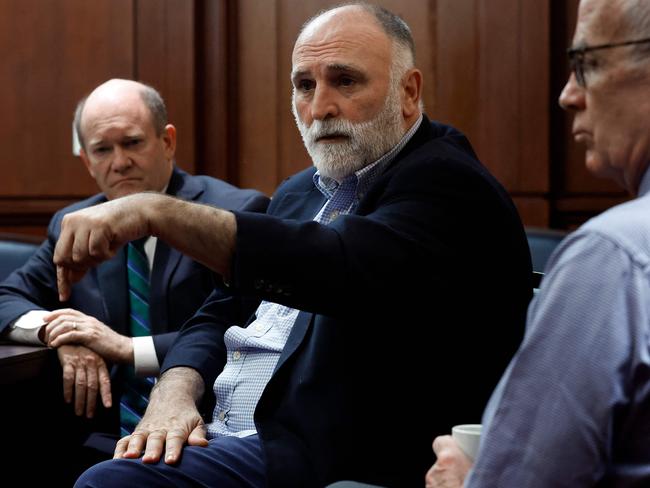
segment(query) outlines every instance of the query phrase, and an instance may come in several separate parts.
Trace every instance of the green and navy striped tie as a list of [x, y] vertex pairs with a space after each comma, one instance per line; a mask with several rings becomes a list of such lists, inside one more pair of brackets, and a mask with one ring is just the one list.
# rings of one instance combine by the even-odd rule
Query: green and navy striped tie
[[[151, 336], [149, 316], [149, 293], [150, 289], [148, 260], [144, 248], [146, 238], [128, 243], [127, 256], [127, 269], [129, 293], [131, 337]], [[122, 436], [131, 434], [141, 419], [147, 405], [150, 392], [154, 382], [153, 378], [141, 378], [135, 376], [133, 367], [129, 366], [127, 370], [124, 390], [120, 402], [120, 423]]]

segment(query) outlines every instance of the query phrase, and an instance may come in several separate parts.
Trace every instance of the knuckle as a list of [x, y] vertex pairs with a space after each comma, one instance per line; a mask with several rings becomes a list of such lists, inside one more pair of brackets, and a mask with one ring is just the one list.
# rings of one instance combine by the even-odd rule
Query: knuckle
[[179, 429], [170, 429], [167, 433], [166, 437], [169, 439], [182, 439], [184, 440], [187, 436], [187, 435], [183, 430]]
[[153, 437], [154, 439], [159, 440], [165, 439], [168, 435], [168, 431], [165, 429], [157, 429], [152, 431], [151, 432], [149, 436], [149, 437]]
[[130, 440], [145, 439], [151, 435], [151, 433], [142, 428], [139, 428], [137, 426], [133, 433], [124, 439], [129, 438]]

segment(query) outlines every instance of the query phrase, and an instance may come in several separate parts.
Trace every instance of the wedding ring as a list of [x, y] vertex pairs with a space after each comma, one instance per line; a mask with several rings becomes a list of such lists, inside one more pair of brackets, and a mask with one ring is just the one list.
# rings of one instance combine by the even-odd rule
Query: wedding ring
[[75, 330], [77, 329], [77, 324], [74, 320], [72, 323], [72, 327], [74, 331]]

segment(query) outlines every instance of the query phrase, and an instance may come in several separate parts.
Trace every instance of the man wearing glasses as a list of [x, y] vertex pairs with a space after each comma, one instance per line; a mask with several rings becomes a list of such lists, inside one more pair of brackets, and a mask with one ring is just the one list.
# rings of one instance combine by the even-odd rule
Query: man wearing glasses
[[650, 2], [646, 0], [581, 0], [573, 46], [569, 51], [572, 73], [558, 100], [563, 109], [574, 111], [573, 137], [586, 145], [585, 165], [593, 174], [613, 179], [637, 198], [616, 207], [589, 221], [562, 243], [549, 262], [539, 295], [529, 307], [526, 337], [490, 400], [483, 419], [484, 427], [480, 448], [474, 467], [448, 435], [434, 439], [434, 450], [439, 459], [426, 476], [426, 487], [500, 487], [533, 487], [650, 486], [650, 301], [650, 26]]

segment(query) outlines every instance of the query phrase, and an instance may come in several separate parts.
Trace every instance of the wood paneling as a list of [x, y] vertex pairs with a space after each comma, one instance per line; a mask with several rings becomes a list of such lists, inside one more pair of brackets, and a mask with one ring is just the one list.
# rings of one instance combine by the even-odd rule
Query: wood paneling
[[185, 169], [194, 170], [195, 154], [195, 14], [193, 1], [176, 2], [171, 0], [3, 0], [0, 4], [0, 43], [4, 59], [0, 66], [0, 103], [3, 113], [0, 123], [0, 141], [3, 151], [0, 161], [4, 177], [0, 180], [0, 229], [44, 233], [46, 224], [54, 211], [76, 200], [96, 193], [96, 186], [77, 157], [72, 154], [72, 116], [78, 100], [103, 81], [114, 77], [140, 79], [157, 87], [167, 101], [170, 119], [178, 128], [178, 161]]
[[[94, 191], [94, 183], [83, 166], [72, 154], [72, 115], [78, 98], [93, 86], [111, 76], [131, 76], [133, 64], [133, 29], [132, 0], [114, 0], [95, 2], [83, 0], [3, 0], [0, 4], [0, 44], [4, 57], [0, 65], [0, 105], [3, 115], [0, 119], [0, 144], [3, 149], [0, 160], [3, 176], [0, 180], [0, 197], [80, 197]], [[121, 19], [110, 23], [108, 19]]]
[[195, 172], [195, 137], [196, 133], [195, 116], [195, 23], [194, 1], [188, 0], [180, 2], [176, 0], [137, 0], [135, 4], [135, 62], [133, 77], [151, 84], [160, 91], [167, 105], [170, 121], [177, 127], [177, 146], [176, 157], [178, 165], [191, 172]]
[[278, 178], [278, 140], [279, 128], [278, 119], [280, 110], [278, 96], [278, 34], [277, 1], [239, 0], [238, 5], [238, 51], [239, 67], [238, 78], [239, 84], [238, 113], [238, 159], [239, 181], [242, 186], [257, 188], [270, 194], [276, 186]]
[[197, 145], [196, 168], [197, 172], [211, 175], [238, 184], [237, 153], [238, 128], [235, 122], [238, 94], [237, 43], [236, 0], [225, 0], [217, 2], [205, 0], [197, 3], [196, 20], [196, 60], [196, 98], [197, 128], [195, 141]]
[[[70, 202], [96, 192], [95, 185], [71, 150], [71, 119], [76, 101], [99, 83], [113, 77], [138, 78], [158, 88], [167, 101], [170, 120], [178, 128], [178, 163], [189, 171], [213, 175], [242, 186], [256, 188], [270, 194], [283, 179], [311, 164], [291, 115], [291, 57], [294, 41], [304, 20], [339, 0], [3, 0], [0, 4], [0, 44], [4, 54], [0, 69], [0, 105], [4, 115], [0, 121], [1, 163], [4, 177], [0, 181], [0, 229], [43, 233], [52, 212]], [[572, 36], [577, 0], [380, 0], [376, 2], [402, 15], [411, 27], [416, 43], [418, 65], [423, 70], [425, 111], [431, 117], [454, 125], [467, 134], [479, 157], [512, 194], [527, 225], [570, 227], [625, 197], [613, 184], [590, 176], [584, 167], [584, 152], [571, 140], [571, 117], [560, 110], [556, 100], [568, 73], [565, 52]]]
[[538, 196], [523, 196], [513, 195], [513, 200], [524, 223], [528, 226], [540, 227], [544, 228], [549, 226], [550, 216], [550, 206], [547, 198]]

